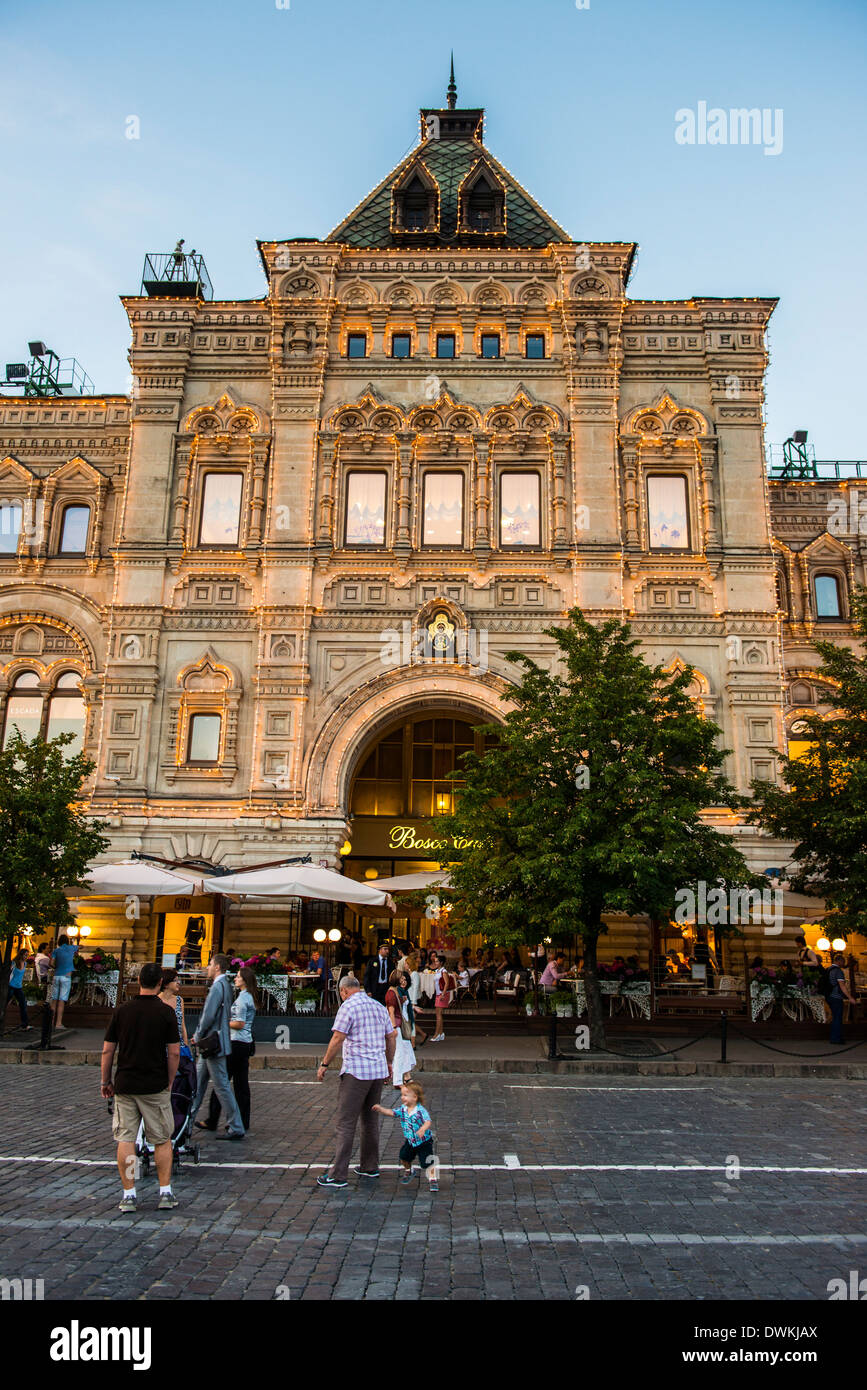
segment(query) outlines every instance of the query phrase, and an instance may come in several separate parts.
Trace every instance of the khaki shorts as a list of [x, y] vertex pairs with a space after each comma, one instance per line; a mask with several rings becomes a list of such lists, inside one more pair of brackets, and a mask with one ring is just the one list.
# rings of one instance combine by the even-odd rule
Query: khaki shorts
[[174, 1121], [169, 1088], [161, 1092], [145, 1095], [114, 1094], [113, 1136], [117, 1142], [134, 1143], [137, 1139], [140, 1121], [144, 1120], [146, 1138], [151, 1145], [156, 1146], [170, 1141], [174, 1128]]

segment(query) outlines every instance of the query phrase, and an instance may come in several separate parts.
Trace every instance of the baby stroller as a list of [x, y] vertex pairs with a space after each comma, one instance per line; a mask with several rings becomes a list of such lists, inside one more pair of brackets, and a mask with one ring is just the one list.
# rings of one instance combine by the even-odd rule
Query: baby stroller
[[[171, 1141], [173, 1154], [173, 1172], [180, 1173], [182, 1155], [189, 1158], [197, 1165], [200, 1160], [200, 1148], [198, 1144], [190, 1142], [196, 1094], [196, 1065], [191, 1055], [185, 1056], [182, 1052], [171, 1092], [171, 1099], [174, 1122], [174, 1128]], [[136, 1141], [136, 1155], [140, 1163], [141, 1173], [144, 1178], [149, 1172], [154, 1146], [148, 1141], [142, 1120]]]

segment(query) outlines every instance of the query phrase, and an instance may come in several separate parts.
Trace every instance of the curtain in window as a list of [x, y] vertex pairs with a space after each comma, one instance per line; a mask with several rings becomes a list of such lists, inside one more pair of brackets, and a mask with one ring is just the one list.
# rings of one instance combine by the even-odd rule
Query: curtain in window
[[647, 485], [649, 531], [651, 548], [689, 548], [689, 538], [686, 479], [678, 476], [648, 477]]
[[383, 545], [385, 538], [386, 475], [374, 473], [350, 473], [347, 480], [346, 525], [346, 545]]

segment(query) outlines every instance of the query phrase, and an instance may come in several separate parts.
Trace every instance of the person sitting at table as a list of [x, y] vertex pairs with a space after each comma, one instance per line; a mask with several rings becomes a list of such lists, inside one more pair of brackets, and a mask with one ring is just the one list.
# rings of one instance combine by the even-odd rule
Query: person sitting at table
[[306, 973], [308, 969], [308, 956], [306, 952], [300, 951], [297, 956], [297, 968], [299, 973]]
[[556, 989], [560, 978], [564, 974], [565, 956], [561, 953], [556, 953], [549, 961], [540, 978], [540, 987], [547, 993]]
[[763, 959], [760, 955], [756, 955], [750, 963], [750, 970], [757, 970], [763, 968]]
[[280, 959], [280, 949], [275, 947], [270, 949], [266, 954], [265, 958], [267, 962], [279, 963]]
[[317, 975], [317, 986], [323, 992], [325, 991], [328, 974], [328, 970], [327, 963], [318, 946], [314, 946], [313, 950], [308, 963], [308, 971]]

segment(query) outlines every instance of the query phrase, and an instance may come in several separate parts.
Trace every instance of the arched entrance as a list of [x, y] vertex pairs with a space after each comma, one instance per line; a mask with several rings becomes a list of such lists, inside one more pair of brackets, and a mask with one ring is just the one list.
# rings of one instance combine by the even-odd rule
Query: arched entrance
[[[486, 738], [481, 728], [491, 717], [466, 707], [444, 706], [396, 716], [362, 745], [350, 777], [348, 810], [352, 828], [349, 846], [344, 855], [344, 869], [348, 876], [371, 883], [409, 873], [433, 872], [450, 859], [450, 840], [438, 826], [438, 819], [452, 809], [456, 785], [449, 774], [460, 772], [460, 760], [466, 752], [484, 753]], [[419, 939], [425, 945], [433, 930], [424, 909], [399, 900], [397, 917], [364, 913], [365, 922], [380, 934]]]

